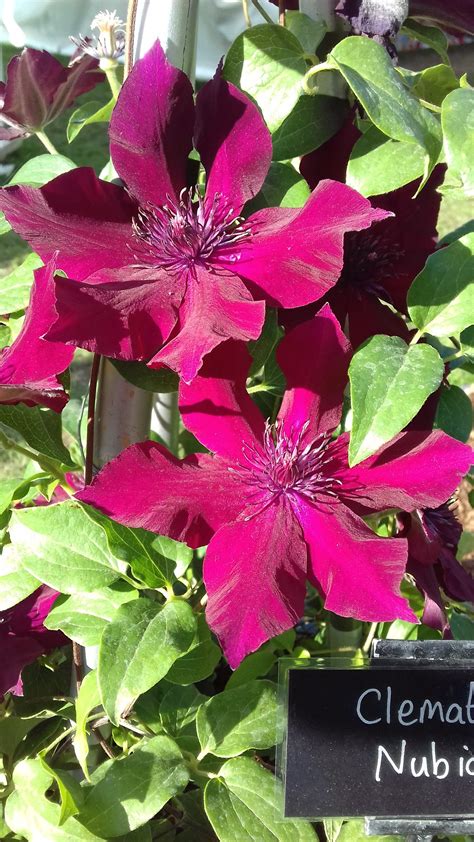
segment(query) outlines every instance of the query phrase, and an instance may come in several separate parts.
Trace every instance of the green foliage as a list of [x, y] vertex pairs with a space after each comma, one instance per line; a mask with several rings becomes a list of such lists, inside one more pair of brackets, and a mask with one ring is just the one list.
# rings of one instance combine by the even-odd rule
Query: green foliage
[[104, 105], [95, 101], [88, 101], [74, 111], [69, 120], [67, 128], [67, 139], [70, 144], [85, 126], [95, 123], [109, 123], [115, 101], [113, 97], [109, 102]]
[[474, 233], [471, 233], [431, 255], [422, 271], [415, 279], [409, 291], [407, 300], [410, 317], [420, 333], [429, 333], [435, 336], [441, 337], [459, 333], [472, 324], [474, 299], [472, 282], [474, 266]]
[[306, 71], [306, 65], [303, 48], [295, 36], [288, 29], [275, 25], [264, 24], [255, 26], [238, 36], [228, 51], [224, 66], [224, 78], [236, 85], [256, 101], [271, 132], [279, 128], [295, 106], [301, 92], [301, 83]]
[[[52, 460], [56, 467], [64, 466], [68, 468], [76, 467], [74, 462], [62, 441], [62, 435], [61, 416], [51, 410], [47, 410], [37, 406], [29, 407], [22, 404], [12, 405], [0, 404], [0, 431], [11, 435], [12, 430], [19, 435], [28, 446], [36, 451], [40, 457], [44, 457], [48, 460]], [[2, 441], [3, 447], [6, 444]]]
[[353, 419], [349, 451], [349, 462], [352, 467], [367, 458], [395, 436], [412, 420], [427, 399], [440, 385], [443, 374], [443, 364], [437, 351], [428, 345], [409, 346], [399, 337], [375, 336], [368, 340], [354, 355], [349, 370]]
[[33, 274], [34, 270], [42, 266], [42, 261], [36, 254], [32, 253], [27, 256], [21, 265], [17, 267], [11, 272], [0, 279], [0, 291], [2, 312], [7, 314], [14, 313], [25, 308], [29, 300], [31, 286], [33, 282]]
[[203, 755], [210, 753], [220, 757], [233, 757], [251, 748], [270, 748], [277, 740], [276, 726], [277, 712], [277, 688], [273, 683], [266, 681], [255, 681], [243, 685], [235, 689], [226, 690], [210, 699], [199, 709], [197, 717], [197, 732]]
[[389, 138], [375, 127], [371, 126], [355, 144], [349, 160], [347, 172], [347, 183], [367, 197], [386, 193], [397, 189], [423, 176], [425, 155], [422, 147], [417, 144], [402, 142]]
[[114, 583], [109, 587], [103, 587], [92, 592], [78, 593], [69, 596], [61, 595], [56, 601], [45, 622], [45, 626], [52, 630], [61, 630], [71, 639], [84, 646], [93, 646], [99, 644], [103, 631], [112, 620], [117, 610], [122, 604], [138, 598], [138, 591], [126, 583], [119, 581]]
[[132, 361], [114, 360], [110, 361], [125, 380], [140, 388], [155, 393], [166, 392], [173, 392], [177, 391], [178, 385], [178, 378], [176, 374], [170, 370], [165, 368], [157, 370], [153, 370], [144, 363]]
[[467, 442], [471, 434], [473, 417], [472, 405], [469, 396], [459, 387], [455, 385], [443, 386], [438, 404], [435, 422], [435, 426], [443, 430], [449, 435], [461, 441]]
[[380, 45], [367, 38], [354, 36], [342, 40], [331, 52], [328, 58], [329, 62], [340, 71], [376, 127], [382, 132], [392, 139], [417, 145], [423, 148], [426, 156], [425, 177], [427, 177], [437, 162], [442, 148], [442, 137], [439, 124], [434, 115], [420, 104], [418, 100], [407, 91], [395, 69], [385, 49]]
[[272, 134], [273, 160], [284, 160], [307, 154], [320, 146], [332, 137], [341, 127], [349, 111], [346, 102], [336, 97], [320, 94], [313, 96], [302, 94], [297, 101], [294, 107], [278, 128]]
[[434, 26], [430, 26], [423, 24], [418, 21], [411, 18], [407, 18], [404, 23], [401, 31], [413, 39], [418, 41], [432, 48], [443, 60], [447, 64], [449, 64], [448, 49], [448, 41], [446, 35], [438, 28]]
[[307, 183], [291, 164], [273, 162], [260, 192], [246, 207], [246, 212], [251, 213], [266, 207], [280, 207], [298, 208], [303, 206], [310, 195], [310, 191]]
[[466, 195], [472, 197], [474, 192], [474, 91], [470, 88], [462, 88], [451, 93], [443, 100], [441, 117], [444, 136], [444, 151], [449, 168], [448, 173], [449, 180], [455, 184], [461, 186]]

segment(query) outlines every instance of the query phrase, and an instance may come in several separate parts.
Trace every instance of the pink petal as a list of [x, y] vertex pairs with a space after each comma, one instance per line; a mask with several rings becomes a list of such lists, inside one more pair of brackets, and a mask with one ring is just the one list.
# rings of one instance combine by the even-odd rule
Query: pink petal
[[194, 118], [193, 88], [186, 75], [167, 61], [160, 43], [156, 41], [148, 53], [135, 64], [122, 89], [112, 115], [110, 127], [111, 154], [116, 170], [141, 205], [165, 205], [167, 196], [177, 197], [186, 183], [186, 169], [187, 159], [192, 147], [192, 137]]
[[137, 270], [130, 266], [117, 270], [104, 270], [88, 278], [86, 284], [60, 276], [56, 276], [56, 306], [58, 318], [46, 336], [49, 340], [66, 342], [109, 357], [131, 360], [148, 360], [161, 347], [175, 325], [183, 288], [181, 284], [160, 270]]
[[136, 210], [136, 206], [123, 188], [98, 179], [92, 168], [79, 168], [59, 176], [41, 188], [15, 186], [0, 190], [0, 208], [16, 232], [29, 243], [45, 262], [51, 259], [56, 250], [60, 251], [59, 267], [77, 280], [83, 280], [95, 271], [104, 267], [117, 267], [129, 264], [131, 255], [129, 244], [132, 234], [131, 222]]
[[90, 485], [77, 495], [78, 499], [93, 506], [119, 522], [128, 526], [144, 528], [181, 541], [186, 541], [192, 548], [207, 544], [215, 530], [230, 520], [234, 519], [242, 508], [241, 502], [236, 500], [235, 481], [224, 462], [205, 454], [196, 454], [183, 461], [178, 460], [161, 445], [149, 441], [130, 446], [101, 470]]
[[[407, 431], [399, 435], [375, 454], [351, 469], [342, 470], [338, 475], [343, 484], [341, 492], [347, 504], [359, 511], [380, 511], [390, 508], [396, 508], [408, 511], [418, 508], [439, 506], [449, 498], [469, 469], [472, 461], [472, 449], [440, 431], [431, 432]], [[338, 440], [341, 448], [347, 440], [345, 436]]]
[[287, 387], [279, 415], [288, 431], [301, 429], [304, 423], [309, 422], [306, 438], [312, 439], [318, 434], [333, 430], [338, 424], [340, 420], [344, 390], [348, 379], [348, 369], [351, 353], [350, 346], [328, 304], [326, 304], [312, 319], [296, 327], [287, 334], [281, 342], [277, 351], [277, 360], [285, 376]]
[[304, 607], [307, 552], [298, 523], [288, 503], [282, 498], [281, 502], [273, 504], [252, 519], [229, 524], [218, 531], [208, 547], [204, 564], [204, 579], [208, 595], [206, 614], [208, 623], [219, 639], [231, 667], [236, 668], [244, 657], [272, 637], [292, 627], [303, 614]]
[[301, 496], [294, 503], [309, 551], [309, 563], [315, 582], [325, 598], [325, 608], [340, 615], [370, 622], [388, 621], [398, 618], [413, 622], [419, 622], [406, 601], [400, 595], [400, 584], [404, 575], [407, 557], [407, 542], [403, 539], [387, 539], [376, 536], [361, 520], [342, 504], [336, 503], [326, 510], [314, 506]]
[[351, 188], [337, 182], [326, 180], [319, 183], [302, 210], [274, 209], [264, 209], [252, 215], [247, 222], [252, 234], [232, 249], [228, 267], [254, 283], [262, 295], [275, 306], [294, 307], [305, 305], [322, 297], [335, 284], [341, 273], [343, 262], [343, 241], [345, 232], [362, 230], [387, 216], [386, 212], [372, 207], [368, 201]]
[[237, 216], [246, 202], [258, 193], [268, 172], [272, 156], [272, 145], [271, 136], [257, 107], [236, 87], [223, 79], [219, 68], [214, 78], [203, 87], [197, 96], [195, 142], [208, 176], [206, 192], [211, 201], [216, 193], [222, 194]]
[[57, 376], [68, 368], [74, 354], [74, 350], [61, 343], [51, 343], [41, 338], [48, 329], [56, 317], [54, 306], [54, 287], [53, 276], [56, 268], [54, 260], [36, 271], [25, 319], [21, 330], [13, 345], [0, 353], [0, 403], [16, 403], [20, 401], [30, 404], [38, 404], [49, 407], [60, 412], [69, 399]]
[[207, 448], [223, 457], [238, 461], [241, 459], [243, 441], [254, 445], [262, 440], [264, 429], [264, 420], [259, 410], [246, 391], [246, 381], [252, 360], [243, 342], [227, 341], [221, 345], [207, 356], [200, 371], [190, 385], [180, 382], [179, 405], [184, 424]]
[[187, 292], [180, 310], [179, 331], [150, 362], [150, 367], [157, 368], [167, 366], [177, 372], [186, 383], [190, 383], [199, 371], [205, 355], [227, 339], [249, 340], [258, 338], [264, 322], [265, 306], [262, 301], [255, 301], [243, 283], [238, 277], [223, 270], [212, 272], [197, 264], [187, 278]]

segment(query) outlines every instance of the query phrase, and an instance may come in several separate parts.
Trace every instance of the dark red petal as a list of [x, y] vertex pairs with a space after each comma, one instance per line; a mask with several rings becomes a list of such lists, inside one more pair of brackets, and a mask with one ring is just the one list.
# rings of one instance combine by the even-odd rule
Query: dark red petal
[[179, 395], [179, 405], [184, 425], [208, 448], [223, 457], [239, 461], [242, 456], [242, 447], [244, 442], [254, 445], [262, 440], [264, 429], [264, 420], [259, 410], [246, 391], [246, 381], [252, 360], [243, 342], [226, 341], [207, 356], [199, 373], [189, 385], [181, 381]]
[[58, 276], [56, 278], [56, 307], [58, 318], [46, 336], [49, 340], [66, 342], [109, 357], [130, 360], [149, 360], [164, 343], [175, 325], [184, 285], [160, 270], [139, 270], [132, 267], [125, 267], [118, 270], [105, 270], [92, 276], [85, 283]]
[[372, 223], [386, 217], [386, 212], [371, 207], [370, 203], [355, 191], [345, 185], [329, 180], [320, 183], [301, 210], [275, 209], [265, 209], [254, 214], [247, 220], [252, 235], [238, 244], [229, 255], [228, 268], [251, 281], [270, 304], [283, 307], [298, 307], [320, 299], [336, 282], [343, 267], [343, 241], [345, 232], [368, 228]]
[[[362, 292], [358, 296], [355, 290], [347, 289], [345, 298], [347, 303], [348, 331], [354, 351], [370, 337], [380, 333], [391, 336], [399, 336], [408, 343], [410, 336], [410, 332], [404, 320], [378, 299], [376, 295]], [[332, 290], [328, 297], [332, 296]]]
[[179, 327], [176, 334], [150, 362], [151, 368], [167, 366], [177, 372], [187, 384], [191, 382], [198, 372], [206, 355], [227, 339], [249, 340], [258, 338], [264, 322], [265, 306], [262, 301], [254, 301], [252, 295], [238, 277], [224, 270], [210, 271], [202, 266], [197, 265], [187, 277], [187, 290], [179, 315]]
[[449, 622], [446, 613], [444, 601], [441, 594], [439, 582], [434, 567], [424, 565], [419, 563], [409, 554], [407, 572], [413, 576], [417, 587], [424, 597], [424, 608], [422, 618], [422, 624], [439, 631], [445, 636], [452, 637], [449, 633]]
[[110, 127], [111, 154], [116, 170], [141, 205], [165, 205], [167, 196], [177, 197], [186, 183], [186, 162], [191, 149], [194, 118], [193, 88], [186, 75], [167, 61], [160, 43], [156, 41], [148, 53], [136, 63], [124, 84], [113, 112]]
[[100, 268], [129, 265], [131, 257], [129, 246], [132, 235], [131, 222], [137, 208], [124, 189], [118, 186], [98, 179], [92, 168], [78, 168], [59, 176], [41, 188], [15, 186], [0, 190], [0, 208], [16, 232], [47, 262], [59, 250], [58, 267], [77, 280], [82, 280]]
[[360, 137], [361, 133], [355, 124], [355, 111], [352, 110], [337, 133], [314, 151], [302, 157], [300, 164], [300, 172], [309, 184], [310, 188], [314, 189], [321, 180], [330, 178], [345, 183], [347, 166], [353, 146]]
[[221, 194], [237, 216], [246, 202], [258, 193], [266, 177], [272, 159], [272, 145], [271, 136], [257, 107], [236, 87], [223, 79], [220, 68], [213, 79], [202, 88], [197, 97], [195, 143], [207, 173], [206, 193], [211, 202], [216, 193]]
[[55, 263], [53, 261], [36, 271], [25, 319], [21, 330], [13, 345], [0, 353], [0, 403], [15, 403], [22, 402], [46, 406], [56, 411], [61, 411], [69, 398], [57, 377], [69, 366], [75, 350], [61, 343], [52, 343], [41, 338], [56, 318], [54, 307], [54, 281]]
[[299, 525], [288, 503], [282, 498], [248, 521], [239, 521], [223, 527], [216, 533], [207, 550], [203, 571], [208, 598], [206, 613], [207, 621], [219, 640], [231, 667], [236, 668], [244, 657], [272, 637], [292, 627], [303, 614], [307, 560], [307, 551]]
[[302, 497], [298, 497], [295, 506], [309, 550], [309, 565], [313, 579], [325, 598], [325, 608], [342, 616], [373, 622], [386, 621], [398, 618], [413, 622], [418, 621], [405, 599], [400, 596], [400, 586], [405, 570], [407, 555], [407, 542], [402, 539], [390, 539], [377, 537], [361, 519], [339, 502], [331, 506], [316, 507]]
[[109, 463], [97, 474], [92, 483], [77, 495], [78, 499], [93, 506], [124, 525], [144, 528], [180, 541], [185, 541], [192, 547], [197, 547], [208, 543], [215, 530], [236, 517], [241, 508], [241, 501], [236, 501], [235, 484], [225, 462], [204, 454], [194, 455], [183, 461], [178, 460], [163, 447], [153, 442], [144, 442], [129, 447]]
[[454, 29], [474, 34], [474, 8], [472, 0], [450, 0], [449, 3], [444, 0], [410, 0], [410, 15], [423, 20], [433, 21], [445, 28], [449, 30]]
[[[381, 511], [392, 508], [408, 511], [418, 508], [439, 506], [448, 499], [470, 467], [472, 459], [472, 449], [440, 431], [432, 433], [413, 431], [400, 434], [376, 453], [353, 468], [341, 469], [337, 476], [343, 483], [341, 491], [347, 505], [359, 511]], [[347, 446], [348, 437], [344, 436], [337, 440], [338, 449]]]
[[306, 438], [311, 440], [318, 434], [333, 430], [338, 424], [340, 420], [344, 390], [348, 379], [348, 367], [351, 355], [350, 346], [328, 304], [312, 319], [296, 327], [287, 334], [281, 342], [277, 351], [277, 360], [285, 376], [287, 386], [279, 416], [288, 432], [300, 429], [305, 422], [309, 422]]

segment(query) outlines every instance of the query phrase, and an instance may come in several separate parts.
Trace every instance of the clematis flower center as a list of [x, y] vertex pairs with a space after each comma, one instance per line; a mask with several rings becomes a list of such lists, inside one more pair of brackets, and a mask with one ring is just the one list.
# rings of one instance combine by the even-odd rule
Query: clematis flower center
[[[171, 270], [188, 270], [196, 263], [206, 264], [219, 259], [218, 250], [231, 248], [250, 234], [249, 228], [244, 225], [240, 217], [236, 217], [233, 208], [227, 205], [220, 194], [216, 193], [211, 201], [200, 196], [196, 190], [182, 190], [179, 203], [175, 203], [169, 196], [165, 206], [141, 209], [133, 223], [134, 233], [134, 241], [133, 248], [135, 257], [140, 264]], [[237, 256], [231, 253], [226, 255], [227, 260], [236, 260]]]
[[387, 300], [389, 296], [383, 285], [383, 280], [391, 276], [392, 266], [400, 259], [402, 252], [399, 243], [389, 237], [389, 232], [379, 233], [374, 231], [359, 233], [353, 233], [346, 236], [344, 250], [344, 267], [341, 276], [340, 283], [350, 286], [354, 293], [366, 292]]
[[257, 500], [267, 506], [276, 496], [283, 494], [290, 495], [302, 495], [314, 501], [319, 497], [339, 497], [335, 488], [342, 483], [330, 475], [329, 465], [333, 457], [327, 455], [327, 448], [331, 439], [329, 434], [321, 434], [309, 442], [304, 440], [308, 427], [308, 421], [298, 431], [292, 430], [288, 434], [277, 420], [273, 425], [266, 421], [262, 450], [245, 442], [242, 450], [244, 461], [239, 470], [229, 469], [254, 490], [254, 495], [248, 500], [252, 506]]

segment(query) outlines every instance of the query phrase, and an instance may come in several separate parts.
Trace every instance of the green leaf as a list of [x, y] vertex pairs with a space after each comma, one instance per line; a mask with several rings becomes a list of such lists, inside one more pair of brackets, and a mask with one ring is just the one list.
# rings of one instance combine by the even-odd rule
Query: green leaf
[[10, 225], [6, 219], [3, 212], [1, 212], [0, 215], [0, 236], [1, 236], [7, 233], [11, 230], [11, 226]]
[[115, 102], [113, 97], [108, 103], [102, 106], [98, 101], [90, 101], [85, 103], [74, 111], [69, 120], [66, 132], [69, 144], [76, 138], [84, 126], [96, 123], [105, 122], [109, 122]]
[[425, 155], [421, 146], [410, 143], [406, 143], [390, 139], [372, 125], [357, 141], [352, 150], [347, 169], [347, 183], [366, 197], [383, 194], [397, 189], [423, 176]]
[[448, 168], [448, 176], [460, 183], [467, 196], [474, 197], [474, 90], [470, 88], [462, 88], [449, 94], [443, 101], [441, 118], [444, 137], [444, 147]]
[[445, 64], [449, 64], [448, 49], [448, 41], [446, 36], [443, 31], [436, 27], [423, 24], [418, 21], [408, 17], [405, 21], [401, 31], [413, 39], [429, 46], [442, 58]]
[[224, 78], [237, 86], [255, 100], [262, 112], [269, 129], [273, 132], [278, 128], [294, 107], [301, 92], [301, 83], [306, 71], [306, 63], [303, 50], [298, 40], [287, 28], [271, 24], [261, 24], [253, 27], [240, 34], [230, 47], [225, 62], [223, 72]]
[[145, 363], [132, 361], [124, 361], [112, 359], [110, 361], [122, 377], [133, 385], [145, 390], [156, 393], [163, 392], [175, 392], [178, 388], [179, 379], [177, 374], [171, 370], [165, 369], [154, 370], [148, 367]]
[[287, 11], [286, 16], [286, 27], [298, 40], [304, 51], [309, 54], [315, 54], [318, 47], [327, 32], [327, 24], [323, 19], [319, 20], [314, 20], [304, 13], [297, 11]]
[[273, 134], [272, 138], [273, 146], [273, 159], [278, 161], [290, 159], [307, 154], [320, 146], [332, 137], [341, 127], [348, 113], [347, 101], [338, 98], [321, 94], [311, 96], [302, 94], [291, 112]]
[[471, 363], [474, 362], [474, 325], [467, 328], [461, 332], [460, 337], [461, 350]]
[[40, 758], [20, 761], [14, 768], [13, 781], [15, 789], [6, 802], [5, 817], [8, 825], [15, 833], [19, 834], [30, 842], [86, 842], [93, 842], [99, 838], [80, 824], [75, 817], [70, 817], [60, 826], [61, 807], [45, 797], [45, 793], [51, 786], [54, 777], [44, 767]]
[[454, 438], [464, 442], [468, 442], [472, 429], [473, 413], [471, 401], [467, 394], [459, 387], [455, 385], [443, 386], [438, 404], [435, 421], [435, 427], [441, 429], [449, 435]]
[[310, 194], [310, 190], [308, 184], [290, 163], [272, 162], [264, 183], [258, 195], [246, 205], [246, 215], [267, 207], [282, 207], [299, 208], [304, 205]]
[[209, 630], [204, 615], [197, 615], [197, 630], [191, 647], [187, 653], [176, 660], [166, 676], [167, 681], [181, 685], [189, 685], [203, 680], [211, 675], [221, 659], [221, 650], [211, 639]]
[[104, 531], [89, 518], [83, 508], [73, 501], [66, 502], [46, 507], [38, 507], [13, 511], [10, 534], [23, 568], [49, 586], [64, 593], [88, 593], [107, 586], [120, 576], [116, 561], [109, 552]]
[[274, 664], [276, 660], [274, 652], [265, 648], [263, 648], [258, 651], [250, 654], [244, 659], [236, 670], [232, 674], [227, 682], [226, 689], [234, 689], [248, 682], [266, 675]]
[[277, 686], [267, 680], [247, 683], [235, 689], [225, 690], [207, 701], [199, 710], [196, 719], [197, 731], [203, 754], [211, 753], [220, 757], [230, 757], [235, 756], [251, 748], [260, 749], [269, 748], [277, 742]]
[[371, 842], [400, 842], [400, 836], [373, 836], [367, 837], [365, 833], [365, 824], [363, 819], [361, 820], [354, 820], [344, 823], [340, 833], [337, 838], [337, 842], [367, 842], [368, 838]]
[[5, 546], [0, 556], [0, 611], [3, 611], [15, 605], [35, 591], [40, 586], [41, 582], [25, 570], [21, 565], [17, 552], [13, 546], [10, 544]]
[[67, 819], [78, 814], [83, 800], [83, 791], [80, 785], [72, 775], [67, 772], [53, 769], [45, 760], [44, 757], [40, 757], [41, 763], [46, 772], [50, 774], [57, 784], [61, 803], [61, 809], [58, 822], [60, 826], [65, 823]]
[[59, 596], [44, 623], [47, 628], [53, 630], [61, 630], [72, 640], [77, 642], [84, 646], [94, 646], [100, 643], [101, 636], [107, 624], [111, 622], [118, 608], [125, 603], [138, 598], [138, 592], [126, 583], [119, 581], [106, 588], [102, 588], [89, 593], [77, 593], [69, 596], [63, 595]]
[[21, 435], [25, 442], [38, 453], [70, 468], [76, 467], [69, 452], [62, 442], [61, 429], [61, 417], [58, 413], [35, 406], [11, 405], [0, 405], [0, 431], [2, 427], [7, 434], [12, 429]]
[[135, 576], [150, 588], [161, 588], [173, 583], [176, 577], [181, 577], [192, 561], [193, 551], [184, 544], [140, 528], [132, 529], [124, 526], [87, 507], [88, 512], [93, 520], [97, 521], [106, 533], [108, 544], [111, 552], [114, 556], [130, 565]]
[[455, 611], [453, 611], [450, 620], [450, 625], [455, 640], [474, 640], [474, 621], [466, 615]]
[[19, 184], [36, 187], [40, 187], [60, 175], [70, 171], [76, 168], [75, 162], [64, 156], [59, 154], [52, 155], [50, 154], [42, 154], [31, 159], [21, 166], [8, 183], [8, 186]]
[[73, 742], [74, 751], [80, 766], [87, 780], [90, 780], [87, 762], [89, 751], [89, 744], [87, 730], [87, 719], [93, 709], [100, 705], [100, 696], [97, 678], [97, 671], [94, 670], [88, 673], [84, 678], [81, 684], [75, 704], [76, 708], [76, 730]]
[[96, 769], [91, 778], [93, 786], [87, 793], [80, 816], [80, 820], [84, 826], [105, 838], [112, 838], [123, 835], [139, 827], [149, 820], [174, 796], [186, 787], [189, 777], [188, 772], [179, 749], [169, 737], [157, 736], [139, 744], [129, 755], [116, 760], [107, 761]]
[[7, 347], [12, 343], [12, 338], [10, 326], [4, 323], [0, 323], [0, 351]]
[[249, 342], [249, 349], [253, 359], [252, 365], [250, 371], [250, 376], [255, 376], [260, 371], [267, 361], [283, 334], [282, 330], [278, 323], [278, 309], [267, 307], [263, 329], [258, 340]]
[[466, 235], [457, 241], [431, 255], [422, 271], [414, 280], [407, 297], [408, 308], [411, 319], [420, 332], [429, 333], [435, 336], [448, 336], [459, 333], [472, 324], [473, 318], [474, 296], [472, 280], [474, 273], [474, 233]]
[[429, 67], [421, 72], [415, 82], [411, 90], [419, 98], [441, 107], [443, 101], [449, 93], [459, 88], [459, 81], [451, 67], [444, 64]]
[[160, 704], [159, 711], [159, 715], [163, 729], [172, 737], [176, 738], [184, 732], [189, 732], [189, 726], [193, 726], [194, 735], [196, 733], [194, 726], [197, 712], [202, 703], [205, 702], [207, 697], [201, 694], [193, 685], [183, 687], [173, 686], [166, 692]]
[[442, 148], [442, 137], [440, 125], [435, 116], [420, 104], [416, 98], [405, 87], [384, 47], [372, 40], [362, 36], [351, 36], [340, 41], [328, 56], [328, 62], [338, 68], [363, 106], [372, 122], [385, 134], [392, 139], [422, 146], [426, 153], [427, 159], [425, 178], [427, 178], [437, 162]]
[[22, 478], [14, 478], [10, 479], [2, 479], [0, 482], [0, 513], [2, 513], [8, 509], [13, 500], [18, 500], [28, 491], [30, 484], [28, 479]]
[[423, 405], [428, 396], [436, 390], [441, 382], [444, 370], [442, 360], [435, 349], [427, 345], [408, 346], [400, 337], [375, 336], [370, 339], [355, 353], [349, 368], [353, 420], [349, 451], [349, 465], [354, 466], [371, 455], [400, 432], [413, 418]]
[[326, 836], [328, 842], [337, 842], [343, 825], [343, 820], [337, 819], [329, 819], [327, 820], [323, 820], [324, 829]]
[[190, 606], [182, 601], [170, 601], [163, 607], [146, 597], [120, 607], [112, 621], [104, 631], [100, 645], [98, 675], [103, 706], [112, 722], [117, 725], [121, 715], [141, 693], [145, 692], [165, 676], [176, 659], [187, 651], [193, 640], [196, 628], [196, 619]]
[[286, 842], [317, 842], [316, 833], [309, 822], [302, 820], [284, 820], [279, 818], [283, 798], [280, 782], [251, 758], [234, 758], [225, 763], [219, 773], [219, 777], [209, 781], [205, 790], [205, 809], [208, 817], [220, 842]]
[[0, 279], [0, 287], [1, 305], [2, 313], [9, 314], [23, 309], [27, 306], [33, 281], [33, 271], [43, 265], [42, 261], [37, 254], [32, 253], [27, 256], [23, 263], [8, 274]]

